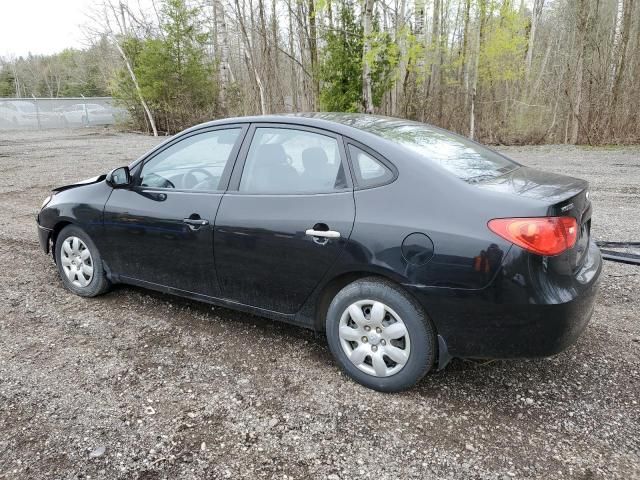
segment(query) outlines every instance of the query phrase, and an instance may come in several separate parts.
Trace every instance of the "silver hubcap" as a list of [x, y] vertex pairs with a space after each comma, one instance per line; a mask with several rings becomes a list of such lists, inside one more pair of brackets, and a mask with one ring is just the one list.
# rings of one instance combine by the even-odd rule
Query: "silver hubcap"
[[352, 304], [345, 310], [340, 319], [339, 332], [340, 343], [344, 352], [352, 363], [360, 370], [370, 375], [378, 377], [387, 377], [398, 373], [407, 363], [410, 353], [410, 340], [408, 331], [402, 319], [388, 306], [379, 301], [363, 300]]
[[67, 277], [72, 284], [79, 287], [86, 287], [91, 281], [93, 277], [94, 268], [91, 254], [87, 246], [80, 238], [72, 236], [65, 239], [62, 245], [61, 258], [62, 267]]

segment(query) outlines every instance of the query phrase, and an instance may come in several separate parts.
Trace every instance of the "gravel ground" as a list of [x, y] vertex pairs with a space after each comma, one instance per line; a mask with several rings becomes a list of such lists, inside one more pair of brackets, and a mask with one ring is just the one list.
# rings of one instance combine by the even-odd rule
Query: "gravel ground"
[[[442, 372], [429, 374], [416, 388], [401, 394], [383, 394], [367, 390], [341, 375], [321, 335], [268, 320], [129, 287], [117, 287], [103, 298], [77, 298], [62, 287], [51, 259], [39, 252], [33, 217], [50, 188], [92, 176], [127, 163], [159, 141], [145, 136], [87, 129], [75, 132], [0, 132], [0, 265], [0, 478], [248, 478], [397, 479], [454, 478], [640, 478], [640, 297], [640, 268], [606, 262], [594, 318], [576, 345], [550, 359], [477, 363], [455, 360]], [[640, 148], [589, 149], [558, 146], [507, 149], [507, 153], [525, 164], [589, 179], [594, 205], [593, 234], [600, 240], [640, 240]]]

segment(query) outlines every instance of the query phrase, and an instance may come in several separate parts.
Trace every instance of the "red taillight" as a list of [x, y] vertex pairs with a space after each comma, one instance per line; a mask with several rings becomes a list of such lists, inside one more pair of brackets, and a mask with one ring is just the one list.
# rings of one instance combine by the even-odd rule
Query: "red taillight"
[[488, 226], [493, 232], [511, 242], [529, 251], [540, 255], [549, 256], [557, 255], [573, 247], [576, 241], [578, 232], [576, 219], [572, 217], [536, 217], [534, 218], [502, 218], [489, 221]]

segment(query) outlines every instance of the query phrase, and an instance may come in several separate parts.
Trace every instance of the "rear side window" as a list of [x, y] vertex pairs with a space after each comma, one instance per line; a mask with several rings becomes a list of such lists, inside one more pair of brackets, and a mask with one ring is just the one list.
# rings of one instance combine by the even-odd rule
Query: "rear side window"
[[347, 185], [346, 177], [342, 162], [337, 140], [333, 137], [303, 130], [284, 128], [257, 128], [253, 137], [244, 167], [239, 190], [246, 193], [299, 194], [328, 193], [345, 189]]
[[393, 172], [387, 167], [379, 161], [361, 149], [353, 145], [349, 144], [349, 152], [358, 186], [364, 188], [382, 185], [388, 183], [393, 180], [394, 176]]

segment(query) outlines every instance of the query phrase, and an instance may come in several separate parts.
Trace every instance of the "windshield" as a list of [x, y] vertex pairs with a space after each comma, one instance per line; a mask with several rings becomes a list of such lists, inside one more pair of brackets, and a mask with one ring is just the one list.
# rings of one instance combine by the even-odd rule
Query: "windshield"
[[428, 160], [435, 162], [461, 179], [472, 183], [501, 176], [517, 168], [518, 164], [495, 152], [465, 138], [424, 124], [409, 122], [381, 122], [371, 128], [371, 132], [384, 138], [400, 144], [418, 153]]

